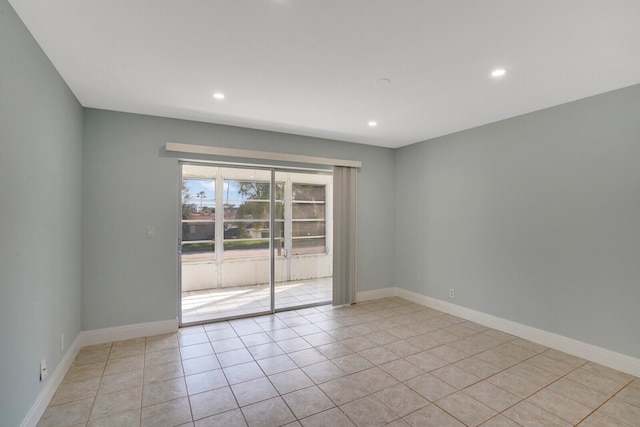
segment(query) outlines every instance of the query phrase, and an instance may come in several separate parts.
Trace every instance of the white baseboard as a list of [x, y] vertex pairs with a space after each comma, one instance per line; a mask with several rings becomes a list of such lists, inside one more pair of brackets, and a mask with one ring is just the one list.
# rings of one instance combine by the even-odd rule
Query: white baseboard
[[49, 376], [47, 382], [34, 403], [20, 425], [22, 427], [35, 427], [38, 423], [58, 388], [72, 364], [81, 348], [82, 334], [81, 332], [75, 339], [65, 354], [52, 375]]
[[484, 313], [400, 288], [389, 288], [394, 290], [395, 296], [471, 321], [546, 346], [635, 376], [640, 378], [640, 359], [622, 354], [603, 348], [560, 335]]
[[175, 332], [178, 330], [178, 320], [176, 319], [120, 326], [86, 331], [81, 332], [82, 340], [82, 346], [86, 346], [130, 339], [135, 338]]
[[370, 300], [385, 298], [391, 297], [395, 296], [395, 288], [383, 288], [385, 289], [380, 289], [368, 291], [356, 292], [356, 302], [362, 302]]
[[178, 319], [122, 326], [86, 331], [81, 331], [67, 351], [53, 374], [49, 377], [48, 381], [21, 424], [21, 427], [35, 427], [39, 421], [55, 393], [79, 352], [82, 347], [89, 345], [98, 344], [166, 333], [176, 332], [178, 329]]

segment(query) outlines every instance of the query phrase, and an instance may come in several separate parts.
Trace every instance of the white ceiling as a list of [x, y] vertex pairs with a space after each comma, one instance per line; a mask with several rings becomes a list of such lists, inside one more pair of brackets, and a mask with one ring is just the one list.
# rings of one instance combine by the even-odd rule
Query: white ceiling
[[[83, 106], [226, 124], [391, 147], [402, 146], [626, 86], [640, 83], [640, 0], [195, 0], [9, 0]], [[489, 73], [499, 66], [508, 70], [505, 78], [493, 79]], [[221, 91], [227, 96], [222, 102], [212, 98], [213, 91]], [[386, 87], [373, 84], [378, 77], [392, 80]], [[379, 123], [374, 129], [366, 124], [372, 119]]]

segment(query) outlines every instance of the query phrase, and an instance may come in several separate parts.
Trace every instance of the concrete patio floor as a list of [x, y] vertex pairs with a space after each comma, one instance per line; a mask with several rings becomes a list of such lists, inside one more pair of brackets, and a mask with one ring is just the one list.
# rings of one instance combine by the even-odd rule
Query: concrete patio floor
[[[266, 312], [270, 312], [270, 289], [269, 284], [258, 284], [258, 285], [189, 291], [182, 293], [182, 324], [190, 324]], [[330, 302], [332, 298], [332, 277], [316, 279], [275, 283], [275, 309], [280, 309], [324, 302]]]

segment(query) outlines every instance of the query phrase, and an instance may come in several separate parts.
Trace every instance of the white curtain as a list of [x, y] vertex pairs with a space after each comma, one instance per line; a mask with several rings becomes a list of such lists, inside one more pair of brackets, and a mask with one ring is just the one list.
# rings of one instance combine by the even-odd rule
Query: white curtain
[[333, 175], [334, 200], [333, 229], [333, 306], [355, 303], [356, 283], [356, 187], [357, 169], [352, 167], [334, 166]]

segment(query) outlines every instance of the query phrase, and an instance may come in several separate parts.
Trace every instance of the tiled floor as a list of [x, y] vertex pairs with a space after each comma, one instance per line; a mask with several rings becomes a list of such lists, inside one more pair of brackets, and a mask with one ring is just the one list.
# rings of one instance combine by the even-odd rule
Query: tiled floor
[[[268, 284], [182, 292], [182, 323], [187, 324], [246, 315], [259, 312], [270, 311], [270, 288]], [[275, 283], [275, 294], [276, 308], [285, 308], [331, 301], [332, 297], [332, 277]]]
[[640, 426], [640, 379], [398, 298], [388, 298], [336, 309], [326, 306], [182, 329], [177, 333], [82, 348], [38, 426], [282, 426], [358, 426], [381, 425], [404, 426]]

